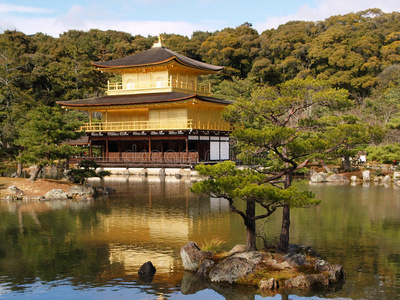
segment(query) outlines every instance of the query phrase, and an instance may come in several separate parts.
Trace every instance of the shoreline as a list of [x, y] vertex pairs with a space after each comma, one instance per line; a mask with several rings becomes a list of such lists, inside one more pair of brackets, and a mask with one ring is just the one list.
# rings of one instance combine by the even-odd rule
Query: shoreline
[[[60, 179], [40, 179], [40, 178], [33, 182], [26, 178], [0, 177], [0, 197], [12, 195], [12, 192], [7, 189], [11, 186], [16, 186], [23, 191], [26, 196], [32, 196], [37, 197], [42, 196], [51, 190], [56, 189], [60, 189], [66, 192], [70, 188], [76, 184]], [[144, 169], [138, 168], [107, 168], [108, 171], [111, 171], [111, 175], [104, 179], [117, 179], [133, 177], [136, 178], [167, 178], [195, 180], [202, 179], [195, 170], [175, 168], [173, 169], [153, 168]], [[362, 170], [357, 170], [359, 171], [347, 172], [337, 174], [348, 178], [351, 185], [363, 183], [382, 183], [384, 177], [382, 176], [373, 177], [366, 181], [362, 180]], [[324, 181], [320, 182], [310, 182], [311, 184], [320, 183], [327, 184], [336, 182], [328, 182]], [[393, 172], [385, 172], [387, 176], [389, 174], [393, 176]], [[299, 176], [305, 179], [310, 178], [310, 176]], [[321, 169], [313, 171], [316, 172], [321, 171]], [[357, 180], [353, 179], [357, 176]]]
[[48, 192], [53, 189], [61, 189], [66, 193], [70, 187], [77, 184], [74, 184], [66, 181], [51, 179], [38, 179], [33, 182], [28, 179], [30, 178], [18, 178], [4, 177], [0, 177], [0, 197], [8, 196], [12, 194], [8, 189], [8, 187], [13, 186], [17, 186], [21, 190], [28, 196], [43, 196]]

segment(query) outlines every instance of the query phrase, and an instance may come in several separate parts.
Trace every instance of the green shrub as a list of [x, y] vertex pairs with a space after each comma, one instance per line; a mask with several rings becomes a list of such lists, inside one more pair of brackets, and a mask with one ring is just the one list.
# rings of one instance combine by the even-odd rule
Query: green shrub
[[112, 174], [108, 171], [96, 171], [96, 169], [100, 167], [94, 160], [83, 160], [78, 164], [77, 169], [73, 169], [68, 175], [72, 180], [74, 183], [78, 183], [83, 184], [86, 180], [88, 178], [94, 177], [103, 178], [103, 177], [111, 175]]
[[369, 161], [375, 161], [379, 163], [387, 164], [398, 163], [400, 160], [400, 144], [396, 143], [397, 144], [391, 144], [380, 146], [371, 146], [366, 148], [367, 153], [368, 153], [367, 157]]

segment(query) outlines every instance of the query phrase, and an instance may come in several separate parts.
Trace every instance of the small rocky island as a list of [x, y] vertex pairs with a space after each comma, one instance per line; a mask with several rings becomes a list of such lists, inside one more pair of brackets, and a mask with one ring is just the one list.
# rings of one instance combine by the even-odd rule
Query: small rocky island
[[62, 200], [67, 200], [71, 199], [77, 201], [90, 201], [99, 196], [106, 196], [111, 194], [115, 192], [114, 188], [106, 187], [91, 187], [79, 185], [72, 185], [65, 191], [60, 188], [50, 190], [42, 195], [32, 195], [28, 192], [26, 193], [21, 189], [14, 185], [7, 188], [8, 195], [4, 196], [0, 198], [3, 201], [11, 202], [14, 201], [32, 202], [39, 201]]
[[228, 252], [215, 253], [201, 250], [195, 242], [190, 242], [181, 248], [181, 253], [184, 269], [187, 271], [196, 272], [198, 276], [208, 280], [213, 283], [226, 283], [258, 287], [261, 292], [265, 291], [278, 292], [278, 290], [303, 289], [308, 290], [330, 288], [344, 282], [345, 278], [345, 272], [341, 265], [332, 265], [320, 257], [313, 248], [302, 245], [290, 245], [288, 253], [275, 253], [267, 251], [252, 251], [248, 252], [245, 245], [236, 245], [233, 249]]

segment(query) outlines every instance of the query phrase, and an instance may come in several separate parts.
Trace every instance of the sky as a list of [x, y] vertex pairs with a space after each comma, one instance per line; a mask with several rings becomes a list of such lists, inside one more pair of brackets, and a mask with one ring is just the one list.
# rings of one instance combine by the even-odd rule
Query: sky
[[7, 29], [21, 31], [27, 34], [34, 34], [40, 32], [56, 37], [69, 30], [73, 29], [86, 31], [92, 29], [125, 31], [133, 35], [154, 36], [163, 33], [180, 34], [190, 37], [194, 31], [215, 31], [230, 27], [234, 28], [246, 22], [250, 23], [260, 33], [267, 29], [276, 28], [280, 25], [292, 20], [320, 21], [334, 15], [356, 12], [372, 8], [378, 8], [385, 12], [400, 11], [400, 0], [271, 0], [130, 0], [14, 0], [0, 1], [0, 33]]

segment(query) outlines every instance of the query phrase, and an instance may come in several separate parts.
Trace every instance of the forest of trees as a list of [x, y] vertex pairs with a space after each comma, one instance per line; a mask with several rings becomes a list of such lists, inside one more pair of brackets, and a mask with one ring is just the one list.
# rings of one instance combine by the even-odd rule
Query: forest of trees
[[[232, 100], [249, 98], [259, 87], [275, 86], [293, 79], [304, 79], [309, 77], [324, 81], [333, 87], [347, 90], [354, 103], [351, 113], [353, 121], [374, 126], [381, 126], [385, 131], [385, 137], [379, 140], [383, 146], [399, 143], [400, 112], [400, 12], [384, 13], [377, 8], [356, 13], [334, 16], [319, 22], [292, 21], [273, 29], [259, 33], [248, 23], [214, 32], [195, 31], [191, 37], [171, 34], [162, 35], [164, 45], [174, 51], [198, 60], [225, 67], [221, 73], [201, 78], [212, 83], [214, 96]], [[40, 33], [30, 36], [17, 31], [6, 31], [0, 35], [0, 121], [2, 129], [0, 133], [0, 154], [2, 160], [19, 160], [25, 163], [35, 162], [23, 159], [22, 151], [29, 148], [29, 141], [22, 142], [24, 124], [31, 121], [26, 118], [44, 111], [43, 106], [57, 108], [56, 101], [61, 101], [95, 97], [104, 94], [107, 81], [111, 75], [98, 72], [91, 66], [91, 62], [117, 59], [149, 49], [158, 38], [137, 36], [122, 32], [93, 30], [85, 31], [70, 30], [56, 38]], [[385, 150], [372, 142], [368, 151], [372, 153]], [[400, 160], [400, 149], [392, 146], [399, 154], [389, 158]], [[64, 115], [65, 121], [72, 118]]]

